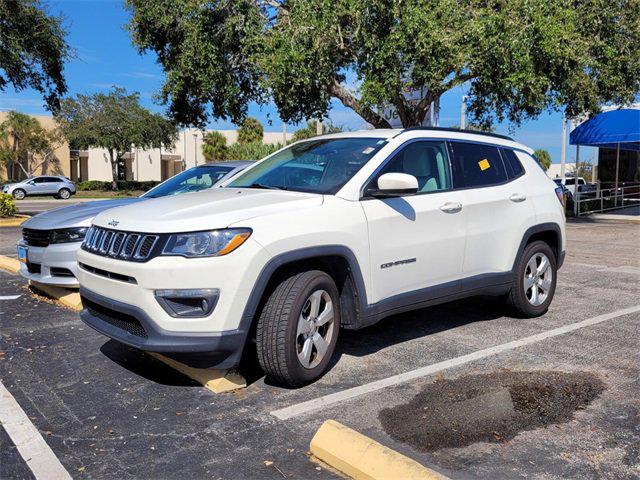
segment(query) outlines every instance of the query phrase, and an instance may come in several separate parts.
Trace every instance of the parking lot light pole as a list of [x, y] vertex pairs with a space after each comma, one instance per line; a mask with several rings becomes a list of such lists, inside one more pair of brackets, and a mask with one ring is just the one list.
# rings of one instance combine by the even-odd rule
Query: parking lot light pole
[[197, 132], [195, 132], [193, 133], [194, 141], [194, 161], [196, 167], [197, 165]]

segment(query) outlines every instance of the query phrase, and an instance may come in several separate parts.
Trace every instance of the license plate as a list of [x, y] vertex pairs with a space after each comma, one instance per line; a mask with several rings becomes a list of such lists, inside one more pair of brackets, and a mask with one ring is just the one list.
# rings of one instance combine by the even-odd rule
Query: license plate
[[18, 260], [23, 263], [27, 263], [27, 248], [23, 246], [17, 246]]

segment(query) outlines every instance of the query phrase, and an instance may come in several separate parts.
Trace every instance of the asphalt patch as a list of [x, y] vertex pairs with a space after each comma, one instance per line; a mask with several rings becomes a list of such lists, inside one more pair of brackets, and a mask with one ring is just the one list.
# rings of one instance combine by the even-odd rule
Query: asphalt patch
[[594, 374], [587, 372], [566, 373], [550, 371], [511, 372], [506, 371], [490, 374], [466, 376], [451, 380], [439, 379], [428, 385], [408, 403], [385, 409], [380, 412], [379, 419], [385, 431], [395, 440], [409, 445], [420, 451], [428, 452], [446, 448], [462, 447], [478, 442], [505, 442], [515, 437], [519, 432], [570, 421], [575, 411], [584, 409], [606, 389], [605, 384]]

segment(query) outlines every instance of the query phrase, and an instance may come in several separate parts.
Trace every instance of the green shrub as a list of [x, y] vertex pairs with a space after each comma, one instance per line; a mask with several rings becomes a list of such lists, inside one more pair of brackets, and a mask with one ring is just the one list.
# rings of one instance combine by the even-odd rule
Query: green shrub
[[242, 123], [238, 131], [238, 137], [237, 141], [241, 144], [247, 144], [257, 142], [262, 142], [263, 138], [263, 127], [261, 123], [256, 119], [251, 117], [247, 117]]
[[260, 141], [255, 141], [250, 143], [237, 143], [232, 145], [227, 148], [227, 154], [225, 160], [259, 160], [276, 151], [283, 146], [279, 144], [272, 145], [270, 144], [264, 144]]
[[[160, 183], [156, 181], [135, 181], [121, 180], [117, 182], [117, 190], [124, 190], [147, 191]], [[110, 181], [100, 181], [92, 180], [78, 183], [76, 187], [78, 191], [110, 191], [112, 190]]]
[[7, 217], [12, 216], [16, 214], [17, 210], [13, 196], [9, 194], [2, 193], [0, 196], [0, 217]]

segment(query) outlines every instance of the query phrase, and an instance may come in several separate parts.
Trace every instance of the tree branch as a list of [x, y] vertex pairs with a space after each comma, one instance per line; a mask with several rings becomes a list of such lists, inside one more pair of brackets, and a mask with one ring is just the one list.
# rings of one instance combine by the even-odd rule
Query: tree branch
[[331, 95], [339, 99], [343, 104], [345, 106], [353, 110], [366, 121], [377, 128], [391, 128], [390, 124], [379, 114], [370, 108], [362, 104], [345, 88], [335, 79], [330, 86], [329, 91]]

